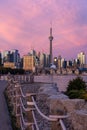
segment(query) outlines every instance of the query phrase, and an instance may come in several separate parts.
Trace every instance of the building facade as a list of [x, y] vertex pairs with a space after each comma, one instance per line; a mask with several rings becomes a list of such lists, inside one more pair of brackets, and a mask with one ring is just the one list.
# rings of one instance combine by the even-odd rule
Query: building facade
[[2, 53], [2, 62], [3, 66], [6, 61], [7, 64], [7, 62], [11, 63], [10, 62], [15, 64], [16, 69], [17, 68], [20, 68], [20, 55], [18, 51], [19, 50], [13, 49], [15, 50], [9, 50], [11, 51], [7, 50]]
[[58, 69], [61, 69], [61, 60], [62, 58], [59, 54], [58, 59]]
[[86, 63], [86, 56], [84, 52], [80, 52], [77, 56], [78, 59], [80, 63], [81, 68], [82, 66], [83, 68]]
[[14, 69], [15, 68], [15, 64], [12, 62], [4, 62], [4, 66], [5, 68], [9, 68]]
[[23, 69], [26, 71], [34, 71], [35, 69], [35, 60], [33, 55], [27, 55], [23, 56]]

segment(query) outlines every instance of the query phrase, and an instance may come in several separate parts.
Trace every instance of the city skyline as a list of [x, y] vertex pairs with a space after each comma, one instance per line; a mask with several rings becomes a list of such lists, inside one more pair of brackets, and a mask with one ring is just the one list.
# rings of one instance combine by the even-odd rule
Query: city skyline
[[[5, 61], [4, 62], [9, 61], [10, 62], [14, 62], [18, 60], [18, 62], [20, 58], [24, 58], [23, 57], [28, 55], [29, 57], [29, 55], [32, 56], [30, 55], [35, 56], [38, 58], [41, 58], [38, 56], [43, 55], [48, 56], [49, 57], [49, 61], [50, 63], [50, 54], [43, 52], [38, 51], [40, 52], [38, 52], [34, 49], [32, 49], [27, 52], [26, 51], [26, 55], [25, 53], [22, 57], [21, 54], [18, 49], [13, 49], [11, 50], [4, 50], [1, 52], [0, 53], [1, 59], [2, 57], [2, 62], [3, 62], [3, 58], [6, 58], [4, 60], [7, 60]], [[87, 64], [87, 59], [86, 61], [87, 56], [85, 52], [80, 52], [80, 54], [79, 52], [75, 58], [71, 58], [68, 60], [64, 57], [61, 56], [63, 55], [53, 56], [52, 61], [53, 63], [54, 61], [54, 59], [57, 58], [58, 60], [59, 56], [61, 60], [62, 59], [66, 61], [73, 61], [71, 62], [76, 61], [76, 63], [78, 59], [81, 60], [82, 65], [83, 64]], [[14, 58], [12, 58], [13, 55]]]
[[55, 56], [62, 55], [60, 56], [67, 58], [65, 59], [69, 59], [77, 57], [77, 54], [82, 51], [86, 53], [87, 56], [87, 37], [86, 39], [87, 33], [87, 1], [85, 0], [72, 0], [74, 1], [66, 0], [67, 1], [61, 0], [52, 0], [48, 1], [44, 0], [25, 0], [25, 2], [20, 0], [19, 1], [15, 0], [9, 1], [11, 0], [2, 0], [4, 1], [0, 1], [0, 17], [1, 15], [0, 24], [0, 51], [1, 51], [18, 48], [16, 49], [20, 50], [20, 53], [25, 54], [32, 48], [33, 48], [37, 51], [41, 51], [41, 50], [47, 53], [49, 53], [49, 41], [48, 36], [49, 38], [50, 21], [52, 21], [53, 25], [53, 34], [54, 38], [53, 43], [53, 52], [54, 56]]

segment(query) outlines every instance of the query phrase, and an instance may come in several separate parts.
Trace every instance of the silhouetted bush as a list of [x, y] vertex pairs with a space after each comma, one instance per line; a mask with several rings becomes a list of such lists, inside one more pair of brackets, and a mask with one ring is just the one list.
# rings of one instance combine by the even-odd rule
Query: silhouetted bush
[[87, 86], [86, 85], [85, 81], [80, 77], [76, 77], [78, 78], [71, 80], [73, 81], [70, 80], [67, 88], [67, 92], [71, 90], [85, 90]]
[[87, 100], [87, 91], [85, 91], [85, 93], [81, 95], [83, 100], [84, 98], [86, 102]]
[[87, 95], [86, 88], [87, 86], [85, 82], [81, 77], [77, 77], [76, 79], [70, 80], [67, 88], [67, 91], [64, 93], [70, 97], [68, 98], [74, 99], [75, 98], [79, 98], [87, 100]]

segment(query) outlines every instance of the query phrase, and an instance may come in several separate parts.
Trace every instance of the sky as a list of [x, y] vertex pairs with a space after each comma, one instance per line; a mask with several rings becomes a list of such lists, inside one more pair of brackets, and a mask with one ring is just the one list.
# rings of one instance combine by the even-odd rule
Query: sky
[[19, 51], [22, 55], [27, 54], [31, 49], [35, 49], [38, 53], [38, 51], [42, 52], [49, 53], [49, 40], [48, 38], [50, 34], [50, 24], [52, 21], [53, 35], [54, 38], [53, 43], [53, 55], [56, 56], [60, 55], [65, 58], [67, 59], [76, 58], [78, 53], [82, 51], [84, 51], [87, 56], [87, 0], [0, 0], [0, 51], [15, 49], [18, 49]]

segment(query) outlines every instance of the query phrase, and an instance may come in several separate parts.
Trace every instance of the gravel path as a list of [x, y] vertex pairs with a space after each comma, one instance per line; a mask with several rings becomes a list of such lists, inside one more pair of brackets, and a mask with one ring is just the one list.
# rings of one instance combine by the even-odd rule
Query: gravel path
[[0, 130], [12, 130], [10, 119], [9, 114], [7, 107], [6, 101], [4, 95], [3, 94], [4, 90], [6, 87], [6, 81], [0, 81]]

